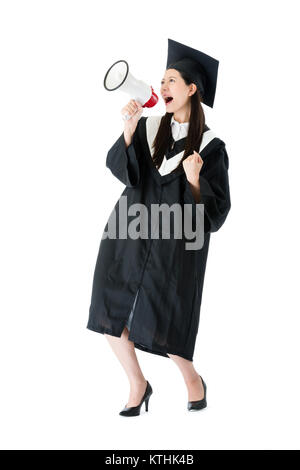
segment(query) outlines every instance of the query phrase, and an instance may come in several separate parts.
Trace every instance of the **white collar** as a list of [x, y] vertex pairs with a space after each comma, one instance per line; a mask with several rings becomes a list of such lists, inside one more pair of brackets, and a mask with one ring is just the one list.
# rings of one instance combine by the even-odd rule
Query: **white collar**
[[172, 126], [173, 124], [177, 126], [186, 128], [186, 130], [189, 126], [189, 122], [180, 123], [174, 119], [174, 115], [172, 115], [171, 124]]
[[186, 137], [188, 133], [189, 123], [189, 122], [180, 123], [174, 119], [174, 114], [171, 119], [171, 123], [172, 133], [174, 140], [177, 140], [181, 138]]

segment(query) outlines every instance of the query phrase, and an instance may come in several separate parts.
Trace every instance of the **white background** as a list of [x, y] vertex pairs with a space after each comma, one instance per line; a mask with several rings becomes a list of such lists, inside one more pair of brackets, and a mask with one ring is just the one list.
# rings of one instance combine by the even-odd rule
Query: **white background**
[[[299, 449], [300, 390], [299, 367], [299, 157], [299, 28], [296, 1], [176, 1], [169, 2], [31, 1], [9, 1], [0, 3], [1, 235], [1, 449]], [[197, 414], [186, 411], [187, 392], [179, 370], [170, 359], [139, 351], [137, 355], [145, 376], [153, 387], [148, 413], [129, 419], [118, 416], [130, 393], [127, 377], [104, 336], [86, 329], [94, 266], [103, 229], [109, 214], [124, 188], [105, 166], [106, 153], [123, 131], [120, 110], [130, 98], [122, 92], [108, 93], [103, 86], [103, 78], [110, 65], [121, 58], [127, 60], [134, 75], [150, 84], [158, 93], [166, 65], [168, 37], [211, 55], [220, 61], [217, 91], [213, 110], [204, 106], [207, 124], [227, 144], [232, 207], [224, 226], [212, 235], [202, 301], [199, 331], [194, 358], [194, 365], [206, 382], [208, 407]], [[144, 110], [144, 115], [164, 114], [165, 107], [161, 98], [156, 107]]]

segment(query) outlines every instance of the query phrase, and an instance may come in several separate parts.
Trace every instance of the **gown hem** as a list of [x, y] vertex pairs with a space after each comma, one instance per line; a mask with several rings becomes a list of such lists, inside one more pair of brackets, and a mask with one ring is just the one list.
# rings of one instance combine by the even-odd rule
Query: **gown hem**
[[[170, 350], [166, 351], [159, 351], [152, 348], [150, 347], [152, 346], [142, 344], [137, 342], [138, 341], [133, 338], [131, 340], [136, 348], [142, 351], [162, 356], [168, 358], [170, 358], [167, 353], [175, 355], [177, 355], [192, 362], [193, 362], [193, 358], [185, 354], [178, 351]], [[124, 324], [121, 334], [119, 334], [108, 329], [100, 326], [98, 327], [93, 326], [93, 325], [88, 323], [86, 327], [86, 328], [90, 330], [101, 334], [106, 334], [104, 333], [111, 335], [111, 336], [120, 337], [126, 324]]]

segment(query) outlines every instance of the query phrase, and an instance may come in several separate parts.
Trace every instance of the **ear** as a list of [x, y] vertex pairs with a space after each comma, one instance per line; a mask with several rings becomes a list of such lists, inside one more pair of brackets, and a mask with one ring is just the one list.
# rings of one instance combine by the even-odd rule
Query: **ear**
[[197, 87], [193, 82], [190, 86], [190, 92], [189, 96], [191, 96], [196, 92], [197, 88]]

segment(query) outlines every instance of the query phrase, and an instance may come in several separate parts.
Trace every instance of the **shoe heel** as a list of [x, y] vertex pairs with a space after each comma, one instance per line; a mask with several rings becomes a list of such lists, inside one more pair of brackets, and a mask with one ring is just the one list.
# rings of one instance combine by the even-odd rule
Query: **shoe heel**
[[145, 401], [145, 411], [148, 412], [148, 408], [149, 396]]

